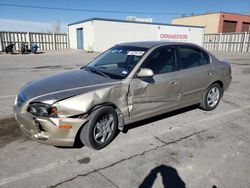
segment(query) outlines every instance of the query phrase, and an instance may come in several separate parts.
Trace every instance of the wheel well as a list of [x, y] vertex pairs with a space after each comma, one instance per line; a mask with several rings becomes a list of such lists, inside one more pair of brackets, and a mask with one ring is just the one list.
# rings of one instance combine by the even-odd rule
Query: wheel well
[[118, 122], [118, 129], [122, 131], [124, 127], [124, 117], [121, 111], [115, 104], [111, 103], [104, 103], [96, 105], [89, 110], [88, 114], [90, 115], [91, 113], [99, 108], [103, 107], [104, 106], [109, 106], [113, 107], [117, 114]]
[[222, 97], [224, 93], [223, 86], [223, 82], [219, 80], [214, 82], [211, 84], [215, 84], [215, 83], [219, 84], [219, 85], [222, 89]]
[[[124, 121], [123, 115], [119, 108], [114, 104], [112, 103], [102, 103], [104, 104], [99, 104], [94, 106], [89, 110], [87, 114], [89, 115], [85, 118], [88, 118], [92, 112], [102, 107], [106, 106], [110, 106], [114, 108], [117, 114], [118, 122], [118, 128], [121, 132], [123, 129], [125, 124]], [[80, 140], [80, 133], [83, 127], [88, 121], [84, 123], [80, 128], [77, 133], [75, 138], [74, 147], [79, 148], [83, 146]]]
[[217, 85], [218, 83], [223, 90], [223, 82], [219, 80], [214, 82], [210, 85], [217, 83]]
[[100, 103], [102, 104], [98, 104], [92, 107], [87, 113], [87, 114], [91, 114], [91, 113], [99, 108], [100, 108], [104, 106], [110, 106], [114, 108], [115, 110], [118, 109], [117, 106], [112, 103]]

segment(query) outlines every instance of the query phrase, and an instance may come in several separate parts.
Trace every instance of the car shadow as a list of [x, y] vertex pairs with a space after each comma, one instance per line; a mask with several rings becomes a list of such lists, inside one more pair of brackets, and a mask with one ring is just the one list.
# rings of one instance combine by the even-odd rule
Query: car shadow
[[164, 165], [160, 165], [153, 169], [151, 171], [145, 178], [141, 184], [140, 184], [139, 188], [151, 188], [157, 178], [157, 175], [160, 174], [162, 178], [162, 183], [164, 188], [184, 188], [186, 187], [185, 183], [181, 178], [178, 173], [176, 169], [172, 167]]
[[44, 54], [46, 52], [41, 51], [34, 53], [33, 54], [30, 50], [27, 52], [22, 53], [24, 54], [20, 53], [19, 54], [23, 55], [36, 54]]
[[34, 53], [36, 54], [44, 54], [46, 52], [40, 51], [38, 52]]
[[161, 120], [167, 118], [184, 113], [198, 108], [198, 105], [194, 105], [190, 106], [180, 109], [163, 114], [146, 119], [140, 121], [125, 125], [125, 126], [122, 132], [126, 134], [130, 129], [133, 129], [138, 127], [143, 126], [147, 124]]

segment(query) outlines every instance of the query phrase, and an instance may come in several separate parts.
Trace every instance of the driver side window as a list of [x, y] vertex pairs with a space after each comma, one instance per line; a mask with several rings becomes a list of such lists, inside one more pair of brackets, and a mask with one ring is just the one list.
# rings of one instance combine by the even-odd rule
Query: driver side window
[[165, 47], [160, 47], [153, 51], [142, 65], [141, 67], [143, 68], [147, 68], [151, 69], [154, 73], [155, 74], [161, 74], [175, 71], [176, 69], [175, 53], [175, 49], [173, 47], [167, 46]]

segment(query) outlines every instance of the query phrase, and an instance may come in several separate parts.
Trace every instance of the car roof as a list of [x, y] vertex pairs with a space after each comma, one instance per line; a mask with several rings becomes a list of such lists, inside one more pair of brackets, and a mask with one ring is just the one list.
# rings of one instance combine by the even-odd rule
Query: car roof
[[137, 42], [131, 42], [121, 43], [117, 45], [120, 46], [129, 46], [138, 47], [147, 48], [151, 48], [155, 46], [162, 45], [185, 45], [198, 46], [192, 43], [181, 42], [177, 42], [161, 41], [139, 41]]

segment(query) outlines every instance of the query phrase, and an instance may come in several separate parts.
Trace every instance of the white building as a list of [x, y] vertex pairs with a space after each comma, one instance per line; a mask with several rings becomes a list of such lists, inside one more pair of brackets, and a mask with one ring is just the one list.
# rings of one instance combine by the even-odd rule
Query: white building
[[151, 18], [140, 18], [133, 16], [128, 16], [126, 19], [126, 20], [131, 21], [145, 22], [149, 22], [152, 23], [153, 21], [153, 19]]
[[81, 21], [73, 23], [68, 25], [70, 49], [82, 49], [90, 51], [98, 51], [102, 52], [116, 44], [124, 42], [142, 41], [163, 40], [172, 41], [189, 42], [197, 44], [202, 46], [203, 37], [203, 33], [204, 27], [190, 26], [184, 26], [167, 24], [159, 23], [152, 23], [132, 21], [124, 20], [106, 19], [100, 18], [93, 18]]

